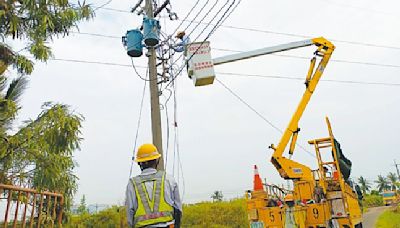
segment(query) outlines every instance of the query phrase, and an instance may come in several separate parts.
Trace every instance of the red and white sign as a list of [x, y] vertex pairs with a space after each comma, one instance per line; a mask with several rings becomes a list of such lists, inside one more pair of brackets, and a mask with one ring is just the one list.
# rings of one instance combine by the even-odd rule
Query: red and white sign
[[191, 76], [195, 86], [202, 86], [212, 84], [215, 78], [215, 74], [213, 64], [211, 57], [211, 53], [210, 42], [206, 41], [204, 42], [200, 42], [192, 43], [188, 44], [186, 56], [188, 60], [189, 69], [188, 73], [190, 77]]

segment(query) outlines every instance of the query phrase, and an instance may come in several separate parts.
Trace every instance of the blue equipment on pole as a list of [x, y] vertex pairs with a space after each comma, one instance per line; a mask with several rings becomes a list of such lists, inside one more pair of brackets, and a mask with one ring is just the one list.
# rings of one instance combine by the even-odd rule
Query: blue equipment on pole
[[143, 31], [144, 37], [144, 43], [148, 46], [152, 47], [156, 46], [159, 42], [159, 35], [161, 26], [158, 20], [148, 18], [144, 18], [143, 21], [143, 27], [144, 33]]
[[143, 35], [139, 29], [128, 30], [125, 37], [123, 37], [123, 42], [124, 44], [127, 48], [127, 54], [131, 57], [140, 57], [143, 53], [143, 45], [142, 43], [143, 39]]

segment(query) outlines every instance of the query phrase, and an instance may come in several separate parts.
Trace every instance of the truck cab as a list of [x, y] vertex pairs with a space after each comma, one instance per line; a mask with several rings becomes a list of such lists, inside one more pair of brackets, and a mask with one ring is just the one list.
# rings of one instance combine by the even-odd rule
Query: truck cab
[[394, 204], [397, 200], [398, 197], [396, 192], [394, 191], [385, 191], [382, 193], [384, 205], [387, 206]]

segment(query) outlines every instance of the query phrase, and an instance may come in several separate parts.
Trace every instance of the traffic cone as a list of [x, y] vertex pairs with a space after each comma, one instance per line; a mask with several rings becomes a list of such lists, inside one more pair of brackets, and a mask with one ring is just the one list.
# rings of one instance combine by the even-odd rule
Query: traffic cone
[[264, 190], [261, 178], [260, 177], [257, 166], [255, 164], [254, 166], [254, 180], [253, 184], [254, 182], [253, 190], [256, 191], [262, 191]]

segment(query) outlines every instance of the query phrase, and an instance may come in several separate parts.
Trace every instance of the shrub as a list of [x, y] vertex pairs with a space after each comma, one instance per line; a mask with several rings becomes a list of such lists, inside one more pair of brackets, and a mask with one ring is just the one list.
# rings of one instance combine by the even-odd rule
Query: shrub
[[[247, 219], [246, 204], [245, 199], [236, 199], [231, 201], [211, 202], [204, 202], [193, 204], [184, 205], [183, 210], [182, 227], [199, 228], [248, 228], [249, 225]], [[124, 207], [113, 206], [113, 207], [103, 210], [95, 214], [90, 214], [86, 213], [79, 215], [71, 215], [68, 223], [63, 226], [66, 228], [89, 228], [102, 227], [106, 228], [127, 227], [126, 215], [126, 211]]]
[[204, 228], [208, 227], [217, 228], [233, 228], [231, 227], [239, 228], [243, 227], [244, 228], [249, 226], [247, 219], [246, 204], [245, 199], [234, 199], [236, 200], [217, 202], [203, 202], [195, 204], [188, 205], [184, 205], [183, 212], [183, 216], [182, 227]]
[[68, 228], [90, 228], [101, 227], [108, 228], [123, 227], [127, 227], [125, 208], [123, 207], [113, 206], [113, 207], [103, 210], [95, 214], [90, 214], [86, 213], [79, 215], [72, 215], [68, 223], [62, 226]]
[[383, 200], [382, 196], [378, 195], [365, 195], [363, 201], [363, 206], [366, 207], [374, 207], [383, 206]]

